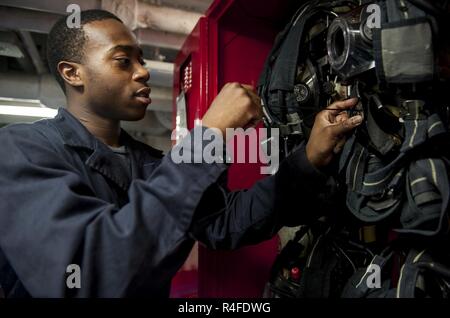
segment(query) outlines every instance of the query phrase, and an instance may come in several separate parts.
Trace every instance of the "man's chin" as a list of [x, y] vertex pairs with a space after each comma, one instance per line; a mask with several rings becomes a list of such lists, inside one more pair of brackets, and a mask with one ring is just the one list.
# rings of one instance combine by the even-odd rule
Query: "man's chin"
[[124, 113], [121, 120], [128, 121], [137, 121], [142, 120], [145, 116], [147, 107], [142, 107], [142, 106], [138, 108], [132, 107], [129, 108], [129, 111], [126, 112], [128, 113]]
[[124, 116], [122, 119], [122, 121], [129, 121], [133, 122], [134, 121], [138, 121], [142, 120], [145, 116], [145, 112], [142, 114], [136, 114]]

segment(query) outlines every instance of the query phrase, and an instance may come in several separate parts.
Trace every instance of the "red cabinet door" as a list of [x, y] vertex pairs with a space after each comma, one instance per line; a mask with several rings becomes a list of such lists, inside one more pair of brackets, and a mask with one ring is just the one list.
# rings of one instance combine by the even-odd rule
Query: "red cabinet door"
[[[218, 92], [228, 82], [238, 82], [246, 84], [256, 85], [265, 60], [273, 44], [274, 38], [286, 21], [285, 17], [289, 15], [289, 1], [271, 0], [216, 0], [187, 39], [175, 62], [174, 95], [175, 102], [182, 89], [185, 93], [187, 121], [189, 130], [194, 126], [194, 121], [203, 115]], [[269, 271], [277, 253], [278, 239], [274, 238], [255, 246], [246, 247], [235, 251], [212, 251], [200, 246], [198, 253], [198, 297], [260, 297], [269, 276]], [[250, 188], [258, 179], [265, 177], [260, 174], [260, 164], [233, 164], [229, 170], [229, 190]], [[174, 101], [174, 123], [177, 106]]]

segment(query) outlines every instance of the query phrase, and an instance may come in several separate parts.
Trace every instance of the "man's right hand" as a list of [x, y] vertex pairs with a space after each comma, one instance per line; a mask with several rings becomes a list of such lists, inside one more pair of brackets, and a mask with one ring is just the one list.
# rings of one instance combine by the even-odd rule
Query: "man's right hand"
[[220, 130], [225, 139], [226, 128], [246, 128], [250, 126], [254, 126], [262, 119], [262, 108], [260, 99], [251, 86], [237, 83], [227, 83], [216, 97], [208, 110], [202, 120], [202, 125], [209, 128], [216, 128]]

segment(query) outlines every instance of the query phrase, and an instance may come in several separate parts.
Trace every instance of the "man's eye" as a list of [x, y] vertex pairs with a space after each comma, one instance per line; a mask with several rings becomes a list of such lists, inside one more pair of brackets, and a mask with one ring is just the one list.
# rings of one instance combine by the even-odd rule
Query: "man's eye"
[[146, 64], [145, 60], [141, 59], [139, 61], [142, 66], [145, 66]]
[[126, 58], [117, 58], [116, 60], [118, 61], [121, 66], [126, 66], [130, 65], [130, 59]]

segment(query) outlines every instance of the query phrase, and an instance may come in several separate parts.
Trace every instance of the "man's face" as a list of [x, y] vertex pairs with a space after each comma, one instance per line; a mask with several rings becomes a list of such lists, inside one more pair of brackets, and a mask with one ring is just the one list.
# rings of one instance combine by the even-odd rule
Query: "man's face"
[[146, 83], [149, 78], [149, 72], [145, 69], [141, 50], [138, 45], [134, 34], [123, 24], [113, 19], [107, 19], [86, 24], [83, 28], [87, 37], [84, 48], [84, 56], [81, 68], [83, 72], [83, 93], [87, 99], [91, 111], [105, 118], [117, 120], [126, 120], [130, 121], [142, 119], [145, 115], [147, 106], [151, 101], [149, 97], [150, 89]]

